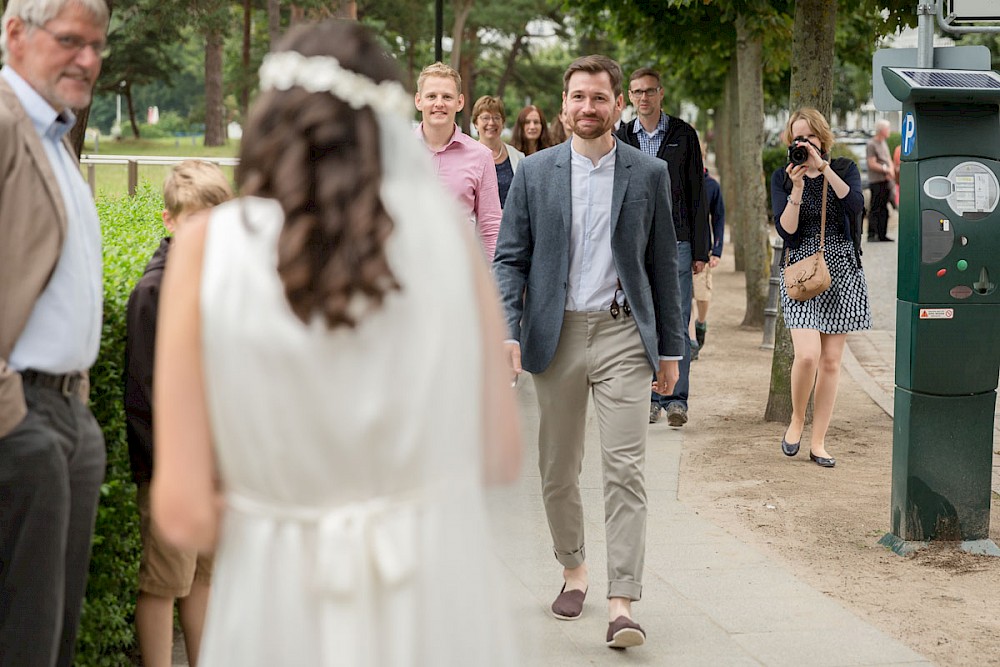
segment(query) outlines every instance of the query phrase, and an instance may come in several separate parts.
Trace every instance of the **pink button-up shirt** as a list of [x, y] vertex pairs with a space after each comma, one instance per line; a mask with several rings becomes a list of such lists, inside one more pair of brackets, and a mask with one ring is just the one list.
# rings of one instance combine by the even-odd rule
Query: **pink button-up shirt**
[[[467, 135], [456, 125], [451, 140], [438, 151], [431, 151], [432, 160], [439, 178], [456, 197], [463, 211], [476, 226], [487, 261], [492, 262], [502, 214], [499, 199], [499, 191], [494, 161], [490, 150]], [[422, 122], [415, 132], [423, 141]]]

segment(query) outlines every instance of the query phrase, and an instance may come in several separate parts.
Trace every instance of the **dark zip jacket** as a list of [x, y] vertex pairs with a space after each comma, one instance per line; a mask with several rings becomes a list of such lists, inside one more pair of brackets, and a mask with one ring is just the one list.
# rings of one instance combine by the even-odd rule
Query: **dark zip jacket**
[[126, 431], [130, 462], [134, 481], [138, 483], [151, 481], [153, 460], [152, 403], [152, 380], [159, 293], [171, 237], [163, 239], [146, 267], [143, 275], [137, 283], [130, 296], [127, 308], [127, 335], [125, 351], [125, 367], [126, 371], [124, 404], [126, 419]]
[[[704, 169], [698, 136], [693, 127], [680, 118], [669, 116], [666, 132], [656, 156], [667, 162], [671, 186], [671, 198], [673, 217], [677, 241], [691, 241], [693, 260], [708, 262], [710, 249], [710, 231], [706, 190], [704, 184]], [[620, 125], [616, 135], [622, 140], [636, 148], [640, 148], [638, 136], [633, 130], [635, 120]]]

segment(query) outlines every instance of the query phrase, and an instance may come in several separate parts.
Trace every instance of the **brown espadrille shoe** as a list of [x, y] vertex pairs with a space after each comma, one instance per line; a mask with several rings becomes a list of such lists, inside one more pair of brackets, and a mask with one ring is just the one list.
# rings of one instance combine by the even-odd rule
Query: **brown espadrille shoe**
[[551, 606], [551, 610], [555, 618], [562, 620], [575, 620], [581, 617], [586, 591], [574, 590], [566, 591], [566, 585], [564, 584], [559, 594]]
[[639, 646], [643, 644], [646, 636], [644, 631], [639, 624], [623, 615], [610, 622], [607, 635], [606, 642], [608, 647], [622, 649]]

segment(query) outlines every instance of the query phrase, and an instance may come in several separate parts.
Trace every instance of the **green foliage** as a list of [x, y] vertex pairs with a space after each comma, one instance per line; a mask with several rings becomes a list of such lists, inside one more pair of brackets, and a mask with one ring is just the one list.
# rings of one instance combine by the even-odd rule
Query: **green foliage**
[[162, 197], [151, 186], [145, 186], [133, 197], [99, 198], [97, 206], [102, 225], [104, 273], [104, 320], [99, 358], [91, 371], [91, 407], [102, 428], [107, 448], [107, 469], [98, 510], [87, 591], [78, 639], [76, 664], [91, 667], [112, 667], [130, 665], [135, 643], [133, 620], [140, 547], [134, 485], [131, 480], [126, 440], [123, 402], [124, 380], [124, 350], [126, 331], [126, 307], [129, 294], [163, 235], [160, 213], [163, 207]]
[[785, 145], [765, 147], [762, 152], [762, 157], [763, 169], [766, 181], [769, 185], [771, 176], [775, 170], [787, 164], [787, 155], [788, 151]]

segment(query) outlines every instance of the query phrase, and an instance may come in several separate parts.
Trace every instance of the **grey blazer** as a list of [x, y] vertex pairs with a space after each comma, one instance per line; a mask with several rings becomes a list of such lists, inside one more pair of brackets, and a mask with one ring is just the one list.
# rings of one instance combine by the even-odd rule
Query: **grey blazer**
[[[570, 141], [524, 158], [515, 173], [503, 214], [493, 266], [494, 276], [500, 292], [510, 338], [520, 342], [522, 367], [533, 374], [544, 371], [552, 360], [559, 340], [567, 297], [572, 201], [571, 194]], [[667, 165], [616, 139], [617, 149], [611, 212], [611, 245], [615, 266], [653, 370], [658, 369], [658, 356], [683, 356], [685, 334], [681, 317], [676, 244], [670, 201], [670, 185]]]

